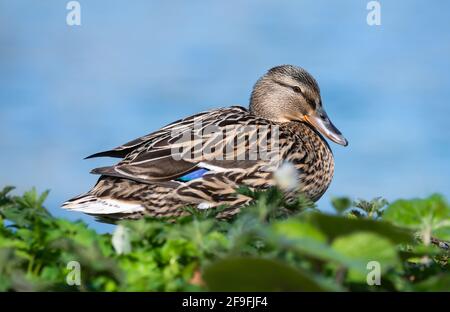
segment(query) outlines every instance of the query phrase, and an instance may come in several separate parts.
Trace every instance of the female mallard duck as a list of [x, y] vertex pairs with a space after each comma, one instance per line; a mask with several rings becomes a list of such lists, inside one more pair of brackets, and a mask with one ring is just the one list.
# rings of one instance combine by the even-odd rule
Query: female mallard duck
[[286, 196], [291, 197], [299, 192], [316, 202], [328, 188], [334, 172], [334, 159], [329, 146], [321, 134], [339, 144], [346, 146], [347, 141], [329, 119], [323, 108], [319, 88], [315, 79], [302, 68], [289, 65], [273, 67], [257, 81], [251, 95], [249, 110], [238, 106], [207, 111], [172, 123], [154, 132], [108, 151], [97, 153], [86, 158], [105, 156], [123, 158], [120, 162], [113, 166], [94, 169], [92, 173], [101, 175], [96, 185], [87, 193], [72, 199], [63, 204], [63, 208], [93, 215], [103, 220], [136, 219], [146, 215], [157, 217], [176, 217], [189, 213], [182, 207], [193, 206], [201, 209], [212, 208], [225, 204], [230, 207], [220, 213], [223, 218], [237, 213], [241, 207], [249, 203], [252, 199], [235, 191], [240, 186], [246, 186], [252, 189], [264, 189], [276, 184], [276, 171], [282, 163], [290, 162], [298, 172], [298, 183], [294, 189], [286, 189]]

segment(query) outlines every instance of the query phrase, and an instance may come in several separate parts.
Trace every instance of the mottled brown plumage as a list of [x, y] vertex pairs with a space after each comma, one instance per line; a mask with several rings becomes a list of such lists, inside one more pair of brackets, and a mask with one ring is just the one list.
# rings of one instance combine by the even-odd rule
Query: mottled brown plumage
[[[348, 144], [338, 130], [332, 125], [323, 109], [318, 86], [314, 78], [301, 68], [286, 65], [273, 68], [257, 82], [252, 93], [249, 110], [238, 106], [207, 111], [175, 122], [157, 131], [108, 151], [95, 154], [89, 157], [109, 156], [123, 158], [120, 162], [113, 166], [94, 169], [92, 173], [102, 175], [92, 190], [65, 203], [64, 208], [80, 211], [96, 216], [103, 220], [136, 219], [146, 215], [158, 217], [176, 217], [187, 213], [183, 207], [192, 206], [201, 209], [210, 209], [225, 204], [231, 207], [220, 214], [221, 218], [235, 214], [252, 199], [236, 192], [236, 188], [243, 185], [253, 189], [265, 189], [277, 184], [273, 173], [285, 162], [293, 163], [298, 173], [299, 183], [295, 189], [286, 191], [286, 197], [293, 197], [300, 192], [315, 201], [321, 197], [331, 182], [334, 170], [334, 162], [331, 150], [319, 131], [342, 146]], [[193, 178], [192, 174], [200, 174]]]

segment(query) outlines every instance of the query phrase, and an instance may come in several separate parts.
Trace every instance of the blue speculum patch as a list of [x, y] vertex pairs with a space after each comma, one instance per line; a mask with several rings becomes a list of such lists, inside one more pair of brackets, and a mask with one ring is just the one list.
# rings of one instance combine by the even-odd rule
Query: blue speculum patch
[[209, 170], [202, 168], [200, 168], [183, 176], [176, 179], [177, 180], [183, 182], [188, 182], [201, 177], [207, 172], [209, 171]]

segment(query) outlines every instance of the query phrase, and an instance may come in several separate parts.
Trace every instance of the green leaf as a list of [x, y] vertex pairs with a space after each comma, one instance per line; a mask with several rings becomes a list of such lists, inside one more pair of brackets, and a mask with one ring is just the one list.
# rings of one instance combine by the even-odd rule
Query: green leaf
[[357, 232], [345, 236], [339, 237], [333, 241], [332, 246], [333, 249], [342, 255], [354, 261], [351, 267], [349, 267], [349, 278], [363, 283], [366, 279], [366, 274], [368, 270], [367, 266], [370, 262], [375, 261], [379, 263], [381, 272], [385, 272], [389, 269], [399, 264], [399, 259], [394, 245], [386, 238], [377, 234], [369, 232]]
[[442, 291], [449, 292], [450, 290], [450, 273], [441, 273], [441, 274], [434, 276], [432, 276], [425, 280], [414, 285], [413, 284], [413, 289], [416, 291], [438, 292]]
[[352, 204], [352, 201], [347, 197], [333, 197], [331, 201], [333, 207], [336, 211], [337, 213], [341, 213], [350, 208]]
[[381, 217], [384, 211], [384, 207], [388, 204], [387, 200], [381, 197], [377, 197], [369, 201], [368, 201], [360, 199], [354, 202], [354, 206], [360, 209], [365, 212], [366, 216], [370, 218], [377, 218]]
[[293, 268], [283, 263], [273, 260], [259, 258], [241, 257], [237, 257], [220, 260], [207, 267], [203, 273], [203, 277], [210, 291], [326, 291], [330, 289], [325, 286], [308, 274], [298, 269]]
[[398, 225], [420, 231], [422, 235], [433, 235], [441, 239], [450, 239], [450, 207], [443, 197], [439, 195], [433, 195], [425, 199], [401, 200], [396, 201], [387, 208], [384, 214], [384, 219]]
[[8, 195], [11, 191], [15, 189], [15, 187], [13, 186], [5, 186], [0, 192], [0, 204], [2, 205], [4, 204], [4, 200], [9, 201]]
[[448, 242], [450, 241], [450, 225], [446, 226], [442, 226], [442, 225], [433, 230], [433, 235], [438, 238], [439, 238]]
[[[450, 237], [448, 205], [442, 197], [434, 196], [424, 200], [400, 201], [390, 206], [386, 217], [389, 221], [379, 220], [385, 203], [382, 199], [355, 202], [352, 206], [346, 198], [333, 199], [336, 210], [356, 211], [353, 215], [329, 215], [310, 211], [315, 206], [302, 196], [295, 201], [286, 202], [281, 192], [274, 187], [266, 191], [240, 190], [255, 200], [230, 219], [216, 220], [217, 214], [190, 209], [190, 214], [176, 220], [152, 218], [119, 222], [129, 229], [131, 249], [129, 253], [117, 255], [114, 251], [110, 234], [98, 234], [84, 222], [58, 219], [50, 215], [43, 205], [48, 191], [41, 194], [34, 189], [19, 196], [11, 194], [12, 187], [6, 187], [0, 193], [0, 291], [205, 291], [207, 286], [212, 290], [340, 290], [362, 291], [381, 290], [407, 291], [416, 290], [445, 290], [448, 284], [449, 252], [435, 243]], [[368, 261], [379, 261], [383, 283], [378, 289], [366, 284], [365, 279], [371, 268], [367, 268]], [[81, 286], [68, 286], [65, 279], [69, 271], [67, 263], [75, 260], [82, 266]], [[417, 231], [428, 234], [430, 245], [425, 245], [412, 237]]]
[[273, 248], [288, 250], [303, 256], [308, 256], [323, 261], [327, 261], [340, 264], [346, 266], [352, 266], [352, 260], [344, 257], [331, 248], [331, 247], [327, 242], [327, 236], [324, 234], [311, 224], [297, 219], [289, 219], [284, 221], [280, 221], [272, 225], [272, 231], [266, 232], [266, 240], [272, 244]]
[[272, 226], [273, 232], [274, 230], [274, 235], [278, 235], [283, 236], [289, 239], [296, 239], [309, 238], [321, 242], [326, 242], [326, 236], [312, 224], [304, 222], [294, 219], [289, 219], [274, 223]]
[[330, 240], [332, 240], [339, 236], [351, 234], [355, 232], [363, 231], [376, 233], [386, 238], [395, 243], [413, 243], [413, 233], [406, 229], [395, 226], [387, 222], [368, 219], [357, 219], [340, 216], [336, 216], [319, 213], [310, 213], [301, 216], [305, 220], [316, 226], [321, 232], [325, 233]]

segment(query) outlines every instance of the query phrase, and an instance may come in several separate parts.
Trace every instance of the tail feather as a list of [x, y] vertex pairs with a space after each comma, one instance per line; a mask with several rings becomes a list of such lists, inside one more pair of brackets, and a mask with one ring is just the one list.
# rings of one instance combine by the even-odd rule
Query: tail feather
[[62, 204], [62, 208], [73, 211], [77, 211], [89, 214], [96, 215], [121, 214], [133, 214], [145, 211], [145, 208], [141, 205], [137, 203], [117, 199], [109, 198], [103, 198], [92, 195], [86, 194], [72, 199]]

